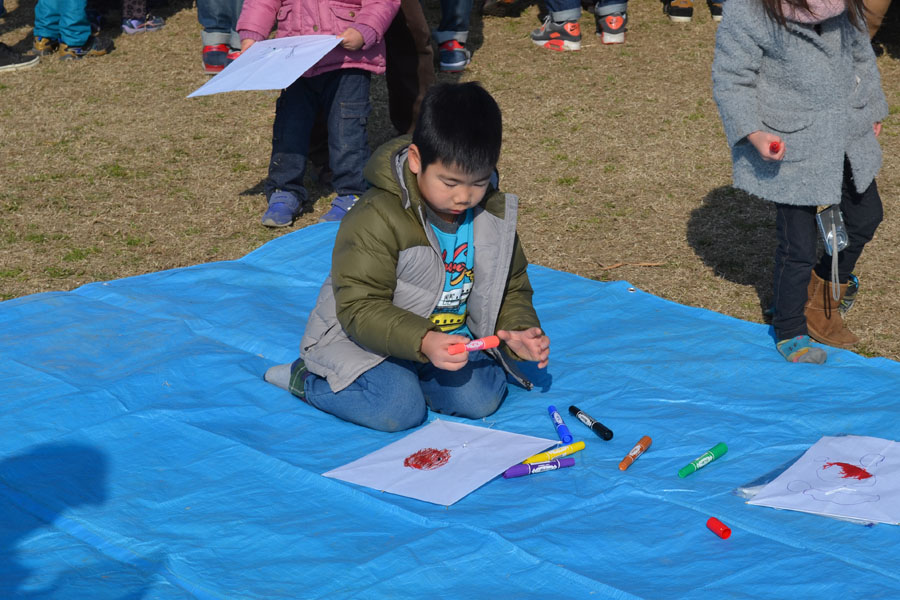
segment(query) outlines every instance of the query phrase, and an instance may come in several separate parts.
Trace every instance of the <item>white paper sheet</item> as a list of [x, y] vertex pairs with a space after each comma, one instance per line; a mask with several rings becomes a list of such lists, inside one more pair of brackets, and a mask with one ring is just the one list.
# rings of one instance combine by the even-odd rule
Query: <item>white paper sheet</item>
[[801, 511], [828, 516], [873, 522], [900, 524], [900, 448], [896, 442], [884, 439], [860, 436], [826, 437], [820, 439], [799, 459], [750, 500], [749, 504]]
[[558, 441], [511, 433], [482, 427], [439, 420], [435, 420], [426, 426], [385, 447], [348, 464], [326, 472], [324, 476], [441, 505], [451, 505], [514, 465], [539, 452], [559, 443]]
[[332, 35], [312, 35], [279, 38], [257, 42], [206, 83], [188, 96], [193, 97], [233, 91], [253, 90], [283, 89], [288, 87], [339, 43], [340, 39]]

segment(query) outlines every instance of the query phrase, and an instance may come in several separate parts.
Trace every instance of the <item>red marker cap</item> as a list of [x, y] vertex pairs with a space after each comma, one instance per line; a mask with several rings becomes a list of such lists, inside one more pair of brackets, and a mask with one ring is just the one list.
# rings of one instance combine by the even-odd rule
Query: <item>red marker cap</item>
[[708, 528], [712, 531], [718, 536], [723, 539], [729, 538], [731, 534], [731, 530], [719, 520], [713, 517], [708, 519], [706, 524]]
[[769, 147], [769, 151], [774, 154], [776, 154], [780, 151], [781, 147], [781, 146], [780, 142], [774, 141], [770, 143]]

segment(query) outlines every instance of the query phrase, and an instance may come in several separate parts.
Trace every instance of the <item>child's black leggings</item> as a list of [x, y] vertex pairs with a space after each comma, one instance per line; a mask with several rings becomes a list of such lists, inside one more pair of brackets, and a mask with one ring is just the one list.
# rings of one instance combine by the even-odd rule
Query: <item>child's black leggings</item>
[[[777, 341], [808, 334], [804, 311], [811, 271], [815, 268], [816, 274], [827, 282], [831, 276], [832, 257], [825, 253], [816, 263], [818, 234], [816, 219], [817, 207], [776, 203], [776, 232], [778, 244], [775, 255], [774, 280], [774, 304], [775, 310], [772, 321]], [[864, 247], [872, 238], [883, 217], [882, 205], [875, 181], [862, 193], [857, 192], [854, 185], [849, 161], [845, 158], [842, 191], [840, 206], [848, 236], [848, 246], [838, 254], [838, 283], [846, 283]]]

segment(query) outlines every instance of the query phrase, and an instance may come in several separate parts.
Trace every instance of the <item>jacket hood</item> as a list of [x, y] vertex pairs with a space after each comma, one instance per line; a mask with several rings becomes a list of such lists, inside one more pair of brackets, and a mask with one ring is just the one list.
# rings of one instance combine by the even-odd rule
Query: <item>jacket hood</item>
[[411, 140], [411, 135], [405, 135], [391, 140], [383, 144], [375, 150], [364, 168], [364, 177], [372, 186], [404, 199], [404, 206], [408, 206], [410, 200], [408, 187], [402, 176], [405, 172], [406, 152]]

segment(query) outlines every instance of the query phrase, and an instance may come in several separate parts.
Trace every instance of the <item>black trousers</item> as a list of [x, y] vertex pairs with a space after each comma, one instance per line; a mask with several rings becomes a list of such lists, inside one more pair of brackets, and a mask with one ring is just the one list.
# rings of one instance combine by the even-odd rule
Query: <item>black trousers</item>
[[[776, 234], [778, 243], [775, 255], [774, 280], [774, 312], [772, 323], [778, 341], [808, 334], [804, 310], [807, 300], [807, 292], [811, 271], [815, 269], [816, 274], [824, 280], [831, 279], [832, 257], [825, 252], [817, 262], [817, 249], [818, 231], [816, 220], [817, 207], [776, 203]], [[883, 217], [882, 203], [874, 180], [863, 193], [856, 192], [849, 161], [845, 158], [842, 190], [840, 206], [848, 236], [848, 246], [838, 253], [838, 283], [846, 283], [864, 247], [872, 238]]]

